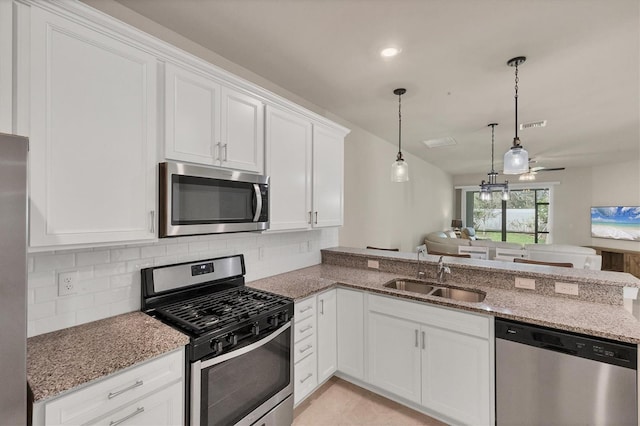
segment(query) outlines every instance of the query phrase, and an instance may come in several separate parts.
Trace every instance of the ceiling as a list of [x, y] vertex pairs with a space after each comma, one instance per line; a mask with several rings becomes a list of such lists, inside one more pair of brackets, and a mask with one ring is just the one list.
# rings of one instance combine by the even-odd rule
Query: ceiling
[[[519, 122], [548, 120], [547, 127], [519, 131], [520, 140], [538, 166], [557, 167], [581, 167], [640, 158], [640, 3], [636, 0], [207, 0], [117, 0], [118, 2], [321, 107], [396, 145], [398, 134], [398, 98], [391, 92], [399, 86], [408, 89], [402, 100], [402, 148], [452, 174], [489, 172], [491, 160], [491, 133], [486, 124], [496, 121], [496, 170], [502, 169], [502, 157], [514, 137], [514, 69], [505, 64], [510, 58], [523, 55], [528, 59], [520, 68]], [[452, 136], [458, 143], [454, 146], [427, 149], [421, 141]], [[403, 50], [393, 59], [382, 60], [378, 52], [391, 44]]]

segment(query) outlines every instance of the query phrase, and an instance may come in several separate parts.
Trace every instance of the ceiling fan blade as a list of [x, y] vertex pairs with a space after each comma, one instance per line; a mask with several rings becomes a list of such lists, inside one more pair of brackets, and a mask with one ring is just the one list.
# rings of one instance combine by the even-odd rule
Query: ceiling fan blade
[[541, 172], [539, 171], [558, 171], [565, 170], [565, 167], [562, 167], [550, 168], [541, 167], [536, 169], [539, 169], [535, 171]]

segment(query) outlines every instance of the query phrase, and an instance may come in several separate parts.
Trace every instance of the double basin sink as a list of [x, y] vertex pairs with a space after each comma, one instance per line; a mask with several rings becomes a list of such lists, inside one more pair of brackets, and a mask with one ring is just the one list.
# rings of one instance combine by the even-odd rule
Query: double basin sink
[[440, 297], [457, 301], [481, 303], [486, 297], [486, 293], [478, 290], [463, 289], [449, 286], [444, 286], [440, 284], [434, 284], [424, 281], [412, 279], [403, 279], [397, 278], [384, 284], [384, 287], [405, 291], [423, 294], [430, 296]]

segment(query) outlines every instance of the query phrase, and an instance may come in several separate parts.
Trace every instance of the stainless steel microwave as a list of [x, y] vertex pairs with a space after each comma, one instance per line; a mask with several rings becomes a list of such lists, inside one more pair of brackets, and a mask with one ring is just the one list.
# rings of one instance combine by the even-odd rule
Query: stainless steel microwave
[[255, 231], [261, 231], [269, 229], [269, 177], [236, 171], [218, 169], [172, 162], [164, 162], [159, 165], [160, 188], [159, 225], [160, 238], [190, 235]]

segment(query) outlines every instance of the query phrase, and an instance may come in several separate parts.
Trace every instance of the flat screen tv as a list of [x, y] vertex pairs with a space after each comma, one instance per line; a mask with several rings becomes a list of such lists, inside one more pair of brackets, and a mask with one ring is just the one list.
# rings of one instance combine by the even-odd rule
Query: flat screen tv
[[606, 207], [591, 207], [591, 236], [597, 238], [604, 238], [622, 240], [640, 241], [640, 206], [610, 206]]

